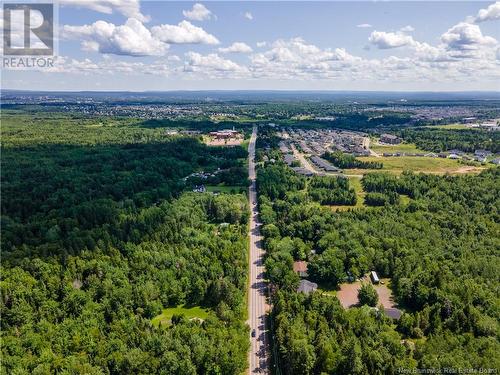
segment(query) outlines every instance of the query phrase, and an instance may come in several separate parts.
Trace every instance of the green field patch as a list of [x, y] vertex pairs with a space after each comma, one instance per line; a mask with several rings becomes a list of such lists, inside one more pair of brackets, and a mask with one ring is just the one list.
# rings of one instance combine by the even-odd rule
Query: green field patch
[[222, 185], [206, 185], [205, 187], [207, 192], [218, 193], [236, 194], [242, 192], [246, 191], [246, 187], [242, 186], [232, 185], [224, 185], [220, 184]]
[[478, 128], [474, 128], [470, 126], [463, 124], [453, 123], [455, 124], [432, 125], [426, 126], [424, 127], [428, 128], [443, 129], [454, 130], [473, 129], [480, 129]]
[[383, 170], [396, 171], [410, 170], [420, 172], [420, 171], [445, 173], [461, 167], [457, 160], [443, 158], [421, 157], [408, 157], [391, 157], [373, 158], [376, 159], [382, 159], [383, 166]]
[[[428, 151], [420, 150], [415, 144], [411, 143], [403, 143], [395, 145], [384, 145], [378, 144], [378, 141], [370, 144], [370, 149], [371, 149], [382, 156], [383, 153], [428, 153]], [[363, 158], [359, 160], [366, 160]]]
[[[385, 171], [390, 173], [399, 174], [406, 170], [425, 173], [436, 174], [447, 174], [478, 173], [486, 167], [482, 167], [470, 166], [463, 164], [456, 160], [444, 158], [420, 157], [415, 157], [406, 156], [402, 157], [364, 157], [363, 160], [368, 161], [376, 161], [384, 163], [381, 171]], [[374, 170], [358, 169], [346, 169], [345, 174], [364, 174], [372, 172]]]
[[174, 315], [184, 315], [186, 319], [190, 320], [194, 319], [198, 319], [205, 320], [209, 314], [209, 310], [205, 308], [199, 306], [185, 307], [184, 305], [180, 305], [180, 306], [163, 309], [163, 313], [157, 316], [152, 319], [152, 323], [154, 326], [167, 325], [171, 325], [171, 320]]
[[409, 204], [411, 202], [411, 198], [410, 197], [406, 195], [400, 194], [400, 196], [401, 204], [405, 206]]

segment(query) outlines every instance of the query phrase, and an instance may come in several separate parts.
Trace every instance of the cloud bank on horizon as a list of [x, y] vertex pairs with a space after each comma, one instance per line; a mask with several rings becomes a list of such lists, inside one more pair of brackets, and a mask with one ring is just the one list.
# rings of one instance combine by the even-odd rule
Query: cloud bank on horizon
[[[376, 89], [382, 86], [399, 88], [408, 83], [410, 90], [416, 80], [422, 88], [434, 89], [456, 84], [457, 89], [475, 89], [483, 84], [489, 89], [500, 89], [500, 45], [498, 33], [489, 36], [482, 32], [481, 26], [491, 22], [498, 23], [500, 19], [500, 1], [478, 8], [476, 14], [466, 14], [435, 36], [433, 44], [417, 38], [418, 28], [408, 24], [395, 30], [391, 27], [385, 28], [380, 20], [364, 18], [350, 27], [366, 34], [361, 53], [352, 52], [353, 44], [348, 40], [342, 45], [325, 46], [323, 34], [319, 45], [310, 40], [314, 30], [302, 30], [308, 37], [301, 36], [300, 24], [291, 30], [273, 29], [273, 25], [266, 24], [270, 35], [279, 35], [281, 31], [284, 36], [255, 41], [252, 37], [252, 28], [260, 19], [248, 3], [242, 4], [237, 17], [248, 38], [233, 37], [234, 29], [221, 30], [221, 26], [228, 16], [214, 11], [211, 3], [184, 3], [178, 17], [185, 18], [176, 23], [158, 22], [159, 12], [149, 14], [138, 0], [60, 0], [61, 9], [84, 9], [90, 11], [96, 21], [77, 25], [75, 20], [60, 18], [59, 38], [64, 44], [54, 67], [43, 71], [56, 79], [52, 81], [56, 86], [59, 75], [107, 75], [137, 77], [129, 79], [131, 91], [149, 89], [141, 83], [141, 77], [154, 77], [181, 89], [186, 82], [190, 88], [219, 88], [218, 83], [231, 81], [234, 88], [273, 88], [272, 83], [279, 82], [280, 87], [308, 89], [324, 88], [330, 83], [334, 89], [349, 89], [353, 87], [365, 89]], [[4, 88], [23, 80], [24, 70], [6, 70]], [[111, 80], [105, 79], [107, 88], [113, 89]], [[286, 9], [279, 17], [287, 18]], [[111, 19], [115, 20], [121, 18], [125, 19], [121, 24]], [[69, 85], [66, 89], [81, 89]], [[166, 1], [162, 6], [168, 8]]]

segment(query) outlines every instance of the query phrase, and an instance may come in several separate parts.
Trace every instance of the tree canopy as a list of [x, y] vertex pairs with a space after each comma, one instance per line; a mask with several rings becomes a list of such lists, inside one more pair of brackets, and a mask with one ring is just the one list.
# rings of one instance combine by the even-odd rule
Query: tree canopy
[[[284, 374], [397, 374], [400, 368], [500, 368], [499, 322], [498, 318], [499, 250], [500, 168], [491, 168], [478, 175], [442, 176], [405, 172], [399, 176], [376, 172], [365, 175], [362, 184], [368, 203], [385, 206], [381, 208], [363, 208], [340, 212], [321, 205], [304, 192], [304, 184], [289, 183], [294, 177], [285, 165], [266, 163], [258, 172], [260, 205], [265, 247], [267, 251], [266, 270], [274, 288], [272, 319], [278, 365]], [[308, 260], [309, 279], [325, 286], [335, 287], [349, 275], [359, 277], [374, 269], [382, 277], [390, 278], [394, 298], [404, 312], [395, 326], [382, 313], [364, 306], [344, 310], [335, 297], [317, 292], [306, 295], [296, 292], [299, 277], [291, 269], [295, 260]], [[361, 304], [377, 305], [373, 288], [366, 286], [360, 293]], [[315, 178], [295, 177], [309, 186]], [[403, 203], [399, 195], [407, 196]]]
[[[249, 213], [245, 194], [201, 194], [188, 192], [192, 187], [186, 177], [195, 172], [232, 171], [218, 177], [219, 181], [246, 187], [246, 174], [233, 173], [245, 169], [243, 161], [247, 154], [243, 148], [209, 148], [193, 137], [166, 137], [161, 129], [140, 128], [123, 120], [107, 120], [108, 126], [93, 119], [39, 113], [32, 116], [13, 115], [3, 124], [2, 167], [2, 264], [0, 285], [2, 296], [0, 311], [2, 318], [2, 373], [147, 374], [241, 374], [247, 366], [248, 329], [244, 322], [246, 312], [247, 248], [246, 236]], [[210, 312], [203, 322], [176, 315], [167, 326], [153, 325], [152, 320], [165, 307], [183, 305], [205, 307]]]

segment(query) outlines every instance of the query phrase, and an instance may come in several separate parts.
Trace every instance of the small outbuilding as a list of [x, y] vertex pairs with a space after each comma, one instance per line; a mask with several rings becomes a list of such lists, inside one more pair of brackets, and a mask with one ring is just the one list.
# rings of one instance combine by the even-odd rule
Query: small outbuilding
[[374, 284], [379, 284], [380, 280], [376, 272], [375, 271], [371, 271], [370, 275], [371, 279]]

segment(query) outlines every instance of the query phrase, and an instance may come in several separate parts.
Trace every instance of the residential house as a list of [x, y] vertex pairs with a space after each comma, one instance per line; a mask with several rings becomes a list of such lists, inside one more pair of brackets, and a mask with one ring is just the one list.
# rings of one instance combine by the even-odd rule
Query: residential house
[[487, 150], [477, 149], [479, 150], [475, 150], [474, 156], [478, 158], [484, 159], [493, 154], [492, 153], [492, 152]]
[[304, 279], [300, 281], [299, 286], [297, 289], [297, 292], [301, 292], [307, 294], [308, 294], [317, 290], [318, 286], [316, 283]]
[[204, 185], [199, 185], [194, 187], [193, 192], [202, 193], [206, 192], [206, 189]]
[[380, 142], [391, 144], [397, 144], [401, 143], [402, 140], [398, 137], [394, 135], [388, 134], [382, 134], [380, 138]]
[[295, 261], [293, 265], [293, 271], [299, 275], [301, 277], [308, 277], [307, 267], [308, 263], [305, 261]]

